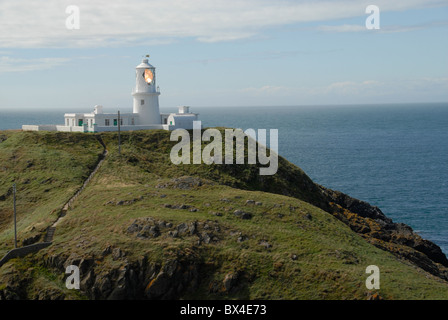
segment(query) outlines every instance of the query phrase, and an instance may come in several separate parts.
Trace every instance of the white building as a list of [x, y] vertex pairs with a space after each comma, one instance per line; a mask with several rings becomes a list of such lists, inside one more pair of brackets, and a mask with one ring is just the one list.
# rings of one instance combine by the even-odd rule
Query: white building
[[198, 114], [190, 112], [189, 107], [185, 106], [179, 107], [178, 113], [161, 114], [159, 110], [159, 102], [158, 98], [160, 94], [159, 88], [156, 85], [156, 76], [155, 67], [148, 63], [148, 59], [143, 59], [141, 64], [136, 67], [136, 85], [132, 92], [133, 100], [133, 113], [103, 113], [103, 107], [99, 105], [95, 105], [93, 113], [67, 113], [64, 115], [65, 121], [63, 125], [23, 125], [22, 129], [26, 131], [55, 131], [78, 132], [93, 132], [118, 131], [118, 122], [120, 122], [120, 131], [157, 129], [172, 130], [179, 128], [193, 129], [193, 121], [198, 120]]

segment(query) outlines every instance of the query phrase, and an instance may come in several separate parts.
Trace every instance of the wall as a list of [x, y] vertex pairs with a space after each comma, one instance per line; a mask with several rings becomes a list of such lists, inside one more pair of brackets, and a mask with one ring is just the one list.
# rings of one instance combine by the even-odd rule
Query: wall
[[13, 249], [8, 252], [0, 261], [0, 267], [7, 262], [12, 259], [20, 257], [23, 257], [31, 253], [35, 253], [49, 246], [53, 243], [49, 242], [42, 242], [40, 243], [34, 244], [27, 246], [22, 247]]

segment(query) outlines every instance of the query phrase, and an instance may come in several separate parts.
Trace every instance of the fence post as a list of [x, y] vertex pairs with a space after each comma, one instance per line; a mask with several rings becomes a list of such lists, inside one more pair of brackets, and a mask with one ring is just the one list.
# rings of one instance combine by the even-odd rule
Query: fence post
[[17, 248], [17, 230], [16, 213], [16, 185], [14, 182], [13, 187], [13, 201], [14, 219], [14, 248]]

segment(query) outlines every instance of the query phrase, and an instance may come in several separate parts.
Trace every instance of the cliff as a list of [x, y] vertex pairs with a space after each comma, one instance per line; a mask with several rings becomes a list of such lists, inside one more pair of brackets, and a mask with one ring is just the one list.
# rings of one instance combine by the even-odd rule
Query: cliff
[[[448, 297], [448, 260], [438, 246], [422, 238], [408, 226], [394, 222], [383, 214], [380, 209], [360, 200], [316, 184], [299, 168], [280, 157], [278, 173], [272, 176], [259, 176], [259, 165], [173, 165], [168, 157], [175, 142], [169, 141], [169, 132], [160, 131], [122, 132], [122, 153], [117, 154], [117, 133], [87, 134], [6, 131], [0, 134], [0, 228], [1, 254], [12, 248], [11, 201], [10, 185], [16, 181], [18, 188], [18, 212], [19, 240], [26, 245], [43, 240], [48, 227], [58, 220], [52, 245], [28, 257], [11, 260], [0, 268], [0, 299], [304, 299], [365, 299], [376, 293], [384, 299], [443, 299]], [[381, 269], [381, 289], [374, 292], [365, 288], [365, 267], [374, 264]], [[80, 266], [81, 290], [65, 289], [65, 268], [68, 264]], [[109, 152], [96, 174], [68, 210], [62, 210], [66, 202], [78, 191], [103, 155], [104, 145]]]

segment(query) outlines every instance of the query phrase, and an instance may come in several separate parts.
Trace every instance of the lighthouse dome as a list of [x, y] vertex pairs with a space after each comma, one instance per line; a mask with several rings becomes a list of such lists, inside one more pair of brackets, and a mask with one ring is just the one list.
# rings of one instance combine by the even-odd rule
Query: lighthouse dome
[[143, 59], [141, 64], [140, 64], [135, 68], [140, 69], [145, 69], [150, 68], [154, 69], [154, 65], [153, 67], [152, 65], [148, 63], [148, 59]]

